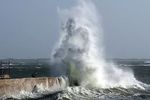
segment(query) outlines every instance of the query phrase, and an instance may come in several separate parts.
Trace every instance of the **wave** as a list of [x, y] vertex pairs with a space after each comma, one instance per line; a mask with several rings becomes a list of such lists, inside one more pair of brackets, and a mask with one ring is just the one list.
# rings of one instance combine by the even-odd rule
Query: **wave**
[[64, 65], [65, 66], [67, 70], [66, 72], [70, 80], [76, 80], [81, 86], [90, 87], [109, 88], [118, 87], [129, 88], [133, 87], [144, 88], [143, 85], [144, 83], [139, 82], [134, 76], [134, 75], [131, 69], [124, 69], [120, 68], [111, 62], [107, 62], [105, 59], [104, 47], [102, 43], [103, 37], [103, 29], [102, 29], [100, 17], [94, 4], [91, 0], [78, 0], [77, 5], [68, 9], [60, 10], [59, 11], [60, 18], [62, 23], [61, 22], [62, 27], [61, 32], [60, 39], [58, 43], [54, 49], [51, 57], [53, 64], [54, 62], [60, 64], [60, 66]]
[[120, 87], [112, 88], [103, 89], [91, 88], [87, 88], [79, 86], [80, 87], [69, 87], [64, 91], [62, 91], [64, 92], [56, 95], [59, 95], [57, 99], [58, 100], [65, 100], [63, 99], [72, 100], [80, 100], [78, 99], [83, 100], [144, 100], [142, 99], [147, 100], [149, 100], [150, 96], [150, 91], [141, 90], [141, 89], [132, 88], [128, 88], [128, 89]]

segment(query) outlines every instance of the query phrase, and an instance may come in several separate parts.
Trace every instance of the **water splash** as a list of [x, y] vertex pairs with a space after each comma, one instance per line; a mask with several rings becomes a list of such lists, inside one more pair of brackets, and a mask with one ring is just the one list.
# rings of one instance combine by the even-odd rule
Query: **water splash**
[[[78, 0], [78, 1], [77, 5], [69, 9], [59, 10], [59, 14], [61, 15], [62, 27], [60, 39], [58, 44], [54, 50], [52, 54], [52, 61], [54, 62], [66, 64], [66, 66], [73, 67], [69, 69], [74, 71], [70, 73], [72, 76], [72, 78], [76, 78], [80, 83], [80, 85], [85, 86], [91, 86], [104, 88], [121, 87], [127, 88], [128, 87], [138, 87], [142, 88], [141, 83], [142, 85], [142, 83], [136, 80], [132, 71], [130, 70], [124, 70], [118, 67], [112, 63], [108, 63], [105, 59], [104, 48], [102, 44], [103, 36], [103, 31], [101, 26], [101, 22], [99, 14], [97, 12], [95, 5], [89, 0], [83, 1], [85, 0]], [[74, 73], [73, 75], [71, 74]]]

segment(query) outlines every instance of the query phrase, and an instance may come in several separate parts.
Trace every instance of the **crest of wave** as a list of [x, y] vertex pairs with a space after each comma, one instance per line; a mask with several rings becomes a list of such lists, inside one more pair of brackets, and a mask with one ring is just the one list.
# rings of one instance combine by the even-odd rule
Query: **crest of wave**
[[69, 9], [59, 10], [60, 17], [62, 25], [62, 29], [60, 33], [62, 33], [58, 44], [55, 48], [52, 53], [52, 58], [53, 62], [62, 63], [70, 63], [71, 61], [71, 66], [75, 66], [75, 69], [79, 71], [73, 76], [77, 79], [80, 80], [80, 85], [85, 86], [90, 86], [103, 88], [122, 87], [126, 88], [129, 87], [142, 87], [141, 85], [142, 83], [136, 80], [131, 70], [124, 70], [118, 67], [112, 63], [108, 63], [105, 59], [104, 50], [102, 43], [103, 37], [102, 38], [103, 33], [101, 25], [101, 20], [98, 18], [100, 17], [97, 12], [96, 9], [95, 5], [89, 0], [78, 0], [77, 5]]

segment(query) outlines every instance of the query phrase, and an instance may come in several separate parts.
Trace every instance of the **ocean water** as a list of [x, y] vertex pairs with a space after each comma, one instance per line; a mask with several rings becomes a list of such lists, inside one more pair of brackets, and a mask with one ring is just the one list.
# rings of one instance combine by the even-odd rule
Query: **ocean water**
[[[68, 86], [64, 91], [45, 97], [39, 99], [42, 100], [47, 100], [51, 99], [56, 100], [150, 100], [150, 88], [149, 86], [145, 87], [145, 89], [130, 87], [132, 88], [124, 88], [120, 87], [108, 88], [91, 88], [80, 86]], [[137, 80], [147, 84], [150, 84], [150, 67], [148, 63], [143, 63], [147, 61], [141, 60], [129, 60], [125, 59], [127, 60], [118, 60], [117, 65], [121, 67], [122, 68], [130, 68], [132, 69]], [[95, 81], [97, 81], [96, 79]]]
[[[57, 93], [52, 94], [44, 95], [39, 98], [35, 98], [31, 96], [29, 96], [25, 94], [24, 95], [22, 98], [18, 98], [19, 99], [26, 99], [45, 100], [150, 100], [150, 87], [147, 85], [148, 86], [143, 89], [134, 87], [128, 88], [117, 87], [111, 88], [96, 88], [80, 86], [69, 86], [65, 89], [64, 90]], [[135, 78], [139, 81], [144, 82], [142, 83], [150, 84], [150, 67], [149, 63], [146, 63], [150, 60], [142, 60], [134, 59], [136, 60], [126, 59], [121, 59], [123, 60], [118, 59], [114, 61], [120, 68], [130, 68], [133, 70]], [[18, 78], [18, 74], [19, 76], [19, 78], [24, 77], [31, 77], [32, 73], [37, 73], [35, 77], [50, 76], [59, 76], [58, 74], [56, 75], [56, 73], [51, 73], [47, 70], [50, 70], [55, 69], [51, 66], [46, 66], [43, 64], [42, 64], [38, 67], [30, 68], [26, 68], [24, 65], [23, 67], [21, 66], [16, 68], [12, 68], [11, 73], [12, 76], [13, 74], [13, 78]], [[92, 82], [96, 82], [98, 80], [96, 80]], [[13, 99], [17, 99], [17, 96], [16, 98], [11, 98]], [[38, 65], [33, 65], [36, 66]]]

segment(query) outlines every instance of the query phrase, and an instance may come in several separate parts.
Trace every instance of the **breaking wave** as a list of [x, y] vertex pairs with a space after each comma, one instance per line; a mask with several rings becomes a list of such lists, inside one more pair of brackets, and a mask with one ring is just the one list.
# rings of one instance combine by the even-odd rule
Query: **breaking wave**
[[79, 85], [87, 87], [112, 88], [115, 87], [122, 87], [127, 88], [129, 87], [142, 88], [144, 89], [145, 84], [136, 80], [132, 71], [133, 70], [127, 69], [123, 69], [119, 68], [114, 64], [112, 62], [108, 62], [105, 60], [104, 47], [102, 43], [103, 37], [103, 32], [101, 24], [100, 16], [97, 12], [96, 8], [92, 1], [93, 0], [78, 0], [77, 5], [73, 7], [69, 8], [71, 9], [58, 10], [60, 16], [62, 28], [60, 33], [61, 33], [59, 42], [58, 43], [54, 50], [53, 50], [51, 58], [52, 58], [52, 62], [56, 62], [67, 67], [67, 73], [71, 80], [75, 80], [78, 81]]

